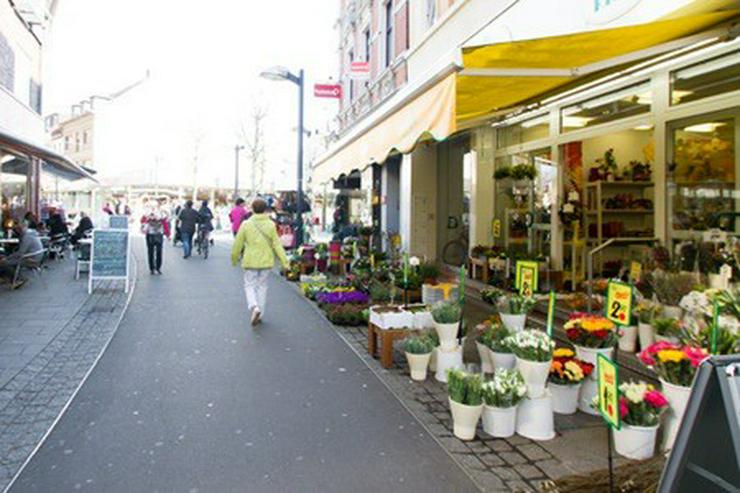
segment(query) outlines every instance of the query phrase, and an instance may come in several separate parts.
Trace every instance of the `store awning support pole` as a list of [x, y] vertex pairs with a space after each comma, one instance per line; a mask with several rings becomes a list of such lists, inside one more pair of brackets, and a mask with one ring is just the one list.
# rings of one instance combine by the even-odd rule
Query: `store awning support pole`
[[600, 251], [604, 249], [616, 241], [616, 239], [612, 238], [598, 246], [588, 252], [587, 256], [588, 278], [588, 290], [587, 311], [590, 315], [592, 312], [593, 281], [593, 256]]

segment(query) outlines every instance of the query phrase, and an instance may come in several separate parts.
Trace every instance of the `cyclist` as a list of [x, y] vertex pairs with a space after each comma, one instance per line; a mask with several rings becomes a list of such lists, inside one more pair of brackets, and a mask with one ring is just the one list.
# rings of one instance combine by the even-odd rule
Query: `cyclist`
[[204, 250], [206, 259], [208, 255], [209, 239], [210, 232], [214, 230], [212, 222], [214, 215], [208, 205], [208, 200], [202, 201], [200, 209], [198, 211], [199, 216], [198, 229], [198, 247], [199, 253]]

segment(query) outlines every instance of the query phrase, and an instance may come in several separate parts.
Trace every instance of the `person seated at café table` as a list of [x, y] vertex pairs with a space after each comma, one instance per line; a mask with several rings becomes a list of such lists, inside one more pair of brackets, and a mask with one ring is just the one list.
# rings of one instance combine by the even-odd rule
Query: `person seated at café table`
[[67, 225], [64, 220], [62, 216], [58, 210], [54, 209], [55, 210], [50, 211], [50, 216], [47, 225], [49, 229], [49, 233], [52, 238], [59, 236], [68, 236], [69, 233]]
[[[13, 228], [15, 236], [21, 239], [16, 251], [7, 256], [0, 258], [0, 276], [8, 282], [12, 282], [17, 267], [20, 263], [25, 261], [34, 262], [40, 262], [43, 257], [43, 246], [36, 230], [21, 223], [17, 223]], [[19, 279], [13, 287], [13, 289], [17, 288], [25, 283], [25, 279]], [[37, 254], [24, 259], [24, 256], [33, 253]]]
[[80, 218], [79, 222], [70, 238], [72, 245], [76, 245], [80, 239], [82, 239], [85, 235], [87, 233], [93, 230], [94, 226], [92, 221], [88, 215], [84, 211], [80, 211]]

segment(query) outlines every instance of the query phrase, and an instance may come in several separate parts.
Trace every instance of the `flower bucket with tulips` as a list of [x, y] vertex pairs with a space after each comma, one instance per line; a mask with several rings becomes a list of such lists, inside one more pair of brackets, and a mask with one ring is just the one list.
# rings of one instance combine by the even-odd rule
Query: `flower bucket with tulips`
[[577, 411], [579, 391], [583, 380], [593, 372], [594, 366], [575, 358], [575, 352], [568, 348], [558, 348], [553, 353], [553, 357], [548, 378], [550, 391], [552, 395], [554, 412], [561, 414], [573, 414]]
[[483, 399], [484, 403], [483, 414], [483, 428], [486, 433], [495, 437], [508, 437], [514, 434], [516, 427], [516, 410], [517, 406], [527, 393], [527, 387], [521, 374], [516, 370], [501, 369], [496, 371], [493, 380], [483, 383]]
[[555, 344], [546, 333], [536, 330], [524, 330], [509, 336], [505, 341], [511, 348], [516, 358], [516, 367], [521, 373], [528, 387], [528, 394], [530, 398], [538, 398], [544, 394]]
[[454, 435], [463, 440], [472, 440], [475, 436], [477, 425], [483, 410], [482, 391], [483, 382], [480, 375], [467, 373], [461, 370], [452, 369], [447, 373], [449, 403], [453, 421], [453, 427]]

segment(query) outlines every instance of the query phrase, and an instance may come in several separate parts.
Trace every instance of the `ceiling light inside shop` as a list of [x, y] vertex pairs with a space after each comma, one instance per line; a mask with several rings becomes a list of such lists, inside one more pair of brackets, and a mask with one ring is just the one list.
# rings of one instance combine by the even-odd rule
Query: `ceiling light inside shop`
[[693, 94], [693, 91], [687, 90], [680, 90], [674, 89], [671, 94], [674, 105], [678, 102], [683, 98], [692, 94]]
[[643, 124], [633, 127], [633, 130], [644, 131], [652, 130], [653, 129], [653, 125], [647, 124]]
[[581, 128], [586, 126], [589, 122], [593, 120], [593, 118], [582, 117], [574, 116], [562, 116], [562, 126], [568, 128]]
[[581, 103], [580, 106], [584, 109], [594, 109], [620, 100], [631, 101], [637, 96], [638, 100], [642, 97], [650, 98], [650, 92], [649, 83], [646, 83], [630, 87]]
[[[649, 91], [644, 93], [640, 94], [637, 95], [637, 103], [643, 105], [651, 105], [652, 103], [652, 95]], [[633, 97], [632, 97], [625, 98], [626, 101], [631, 102], [633, 101]]]
[[712, 133], [718, 128], [722, 126], [726, 125], [726, 123], [720, 122], [710, 122], [689, 126], [682, 129], [687, 132], [704, 133]]
[[546, 114], [527, 120], [521, 122], [521, 126], [524, 128], [530, 128], [541, 125], [546, 125], [548, 122], [549, 114]]
[[708, 73], [720, 70], [740, 63], [740, 51], [736, 51], [726, 56], [721, 57], [674, 72], [674, 79], [688, 79]]

